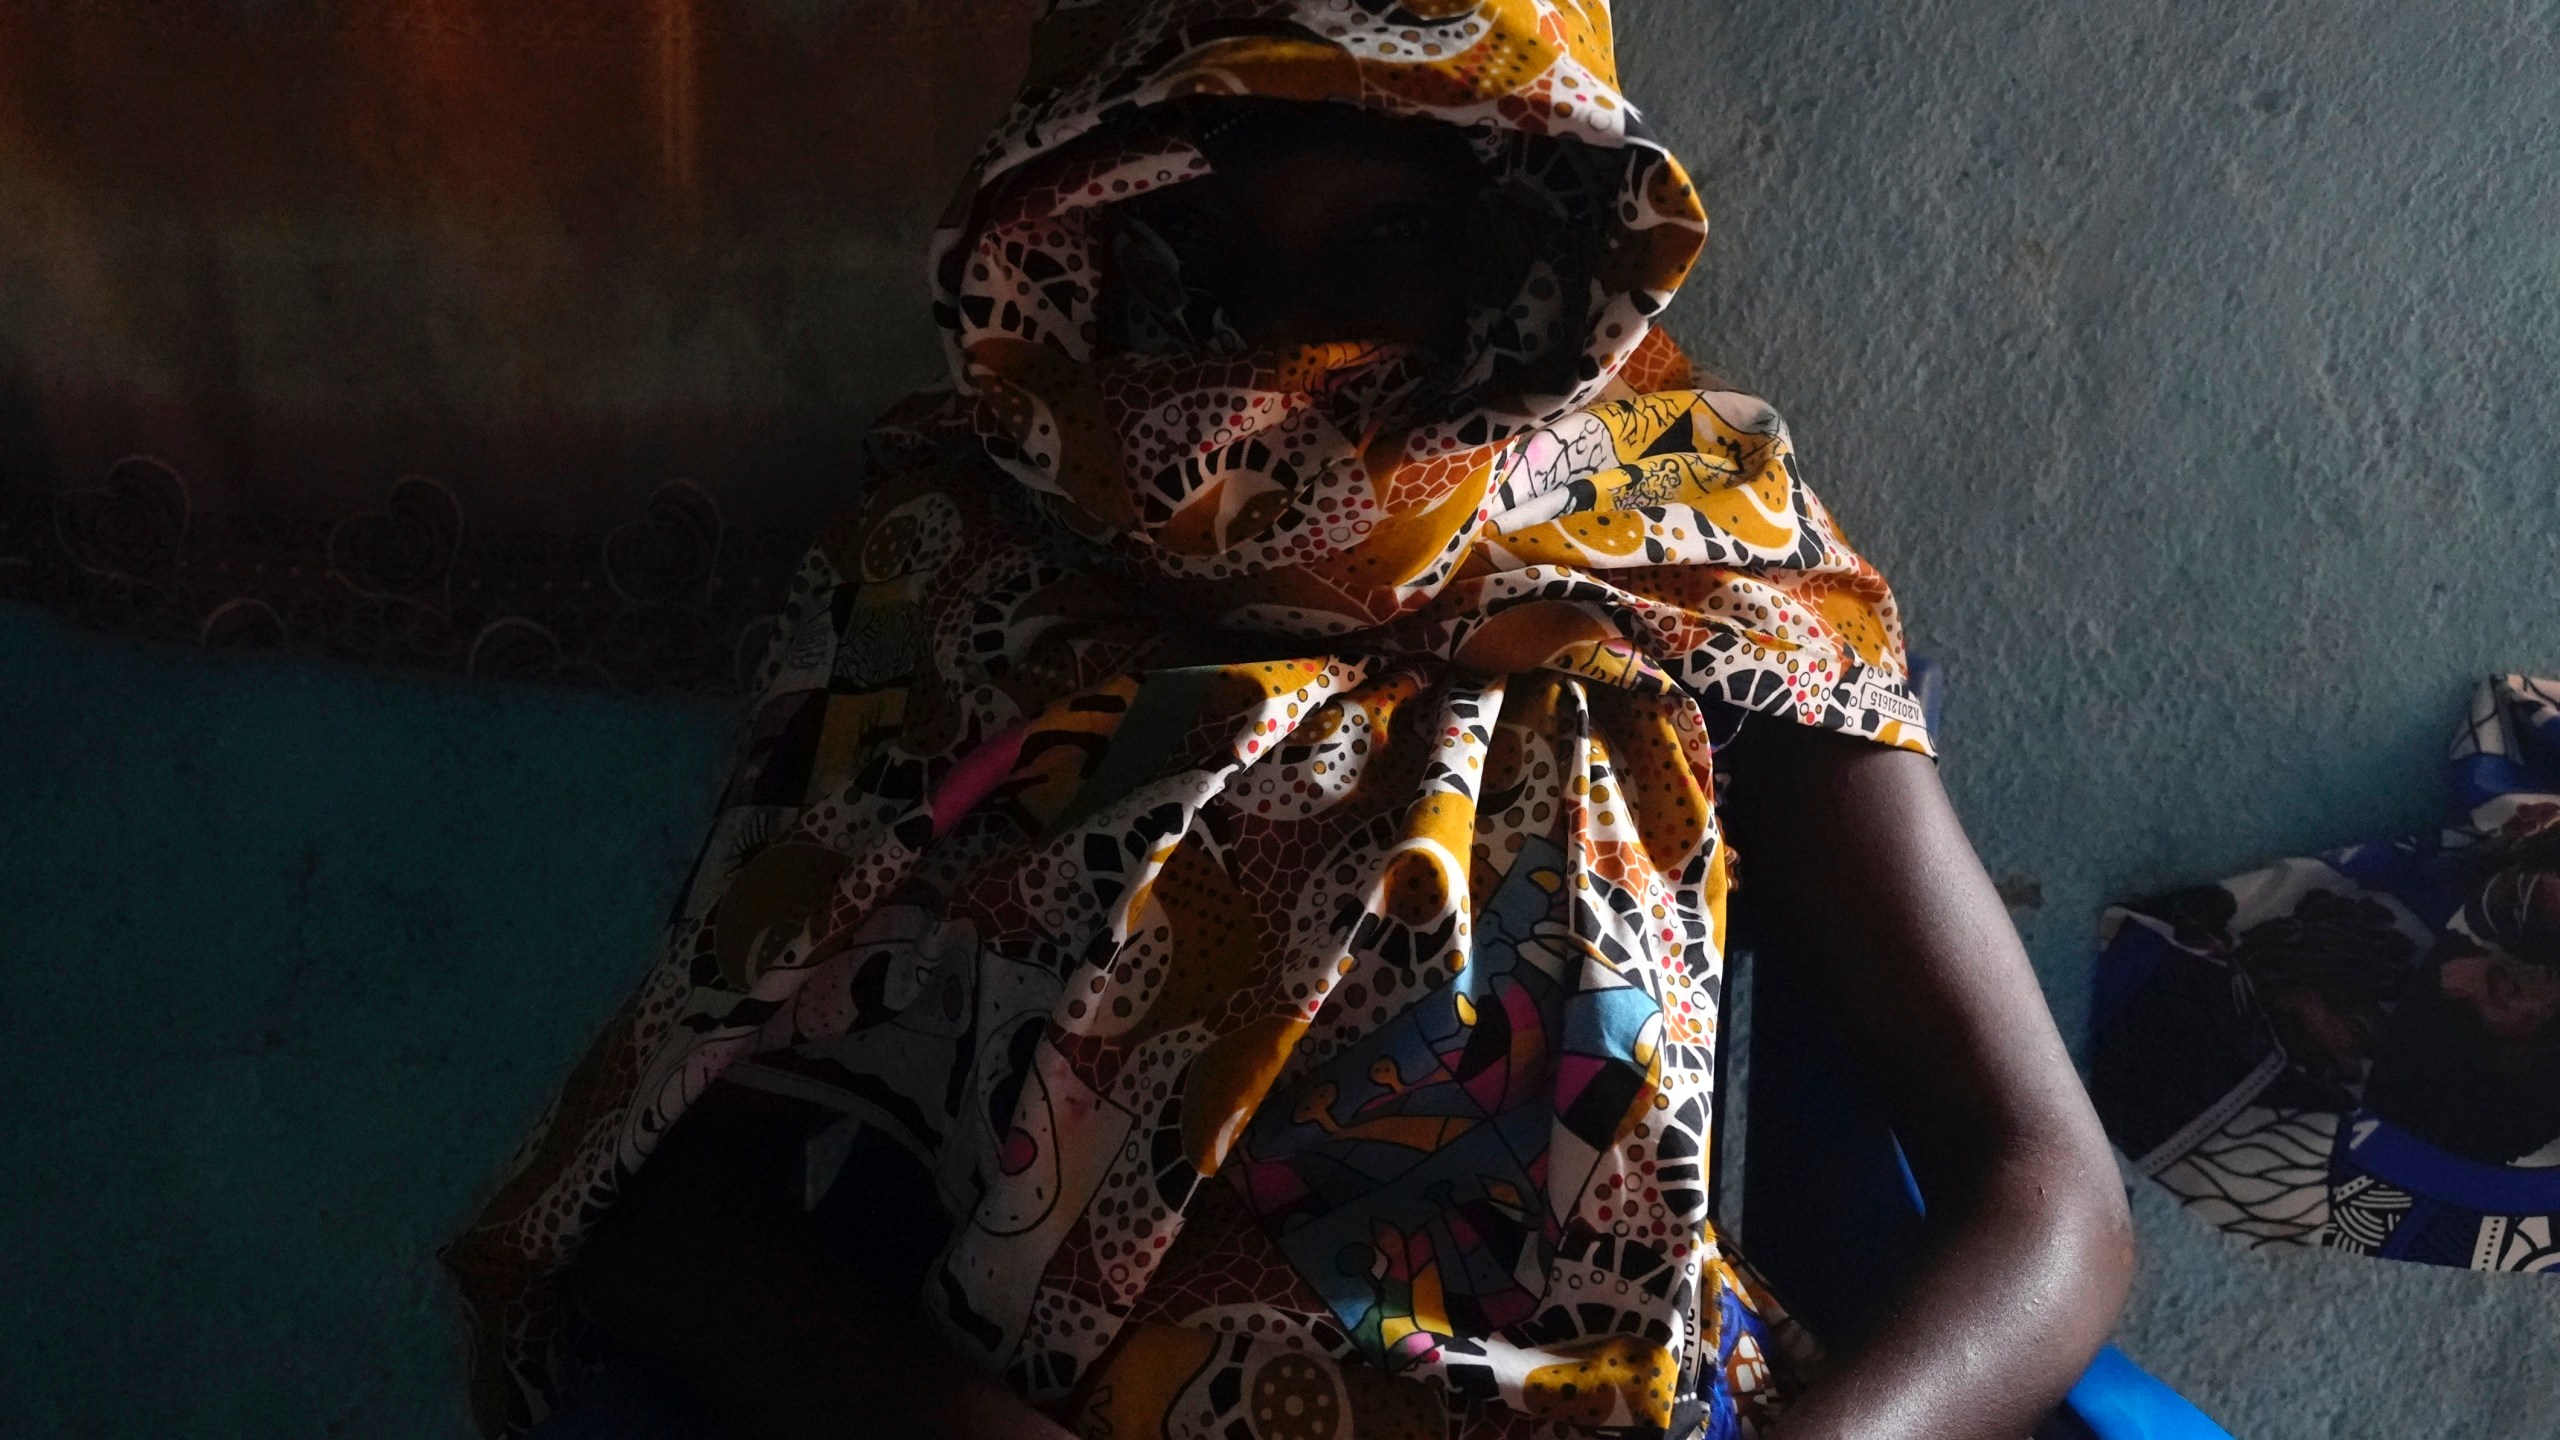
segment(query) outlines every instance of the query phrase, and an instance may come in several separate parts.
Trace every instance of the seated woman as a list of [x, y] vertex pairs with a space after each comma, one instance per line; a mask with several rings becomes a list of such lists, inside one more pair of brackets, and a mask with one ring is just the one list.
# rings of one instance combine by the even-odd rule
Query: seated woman
[[[1605, 12], [1596, 3], [1128, 2], [1061, 8], [1038, 32], [1033, 76], [935, 246], [934, 290], [954, 387], [905, 406], [878, 435], [860, 505], [812, 550], [768, 666], [743, 757], [657, 969], [591, 1050], [450, 1263], [477, 1309], [475, 1407], [493, 1432], [534, 1426], [611, 1356], [677, 1381], [721, 1435], [1333, 1437], [1558, 1435], [2020, 1436], [2048, 1411], [2110, 1329], [2130, 1264], [2117, 1176], [2017, 942], [1936, 781], [1890, 594], [1801, 483], [1784, 426], [1762, 402], [1699, 384], [1653, 320], [1695, 258], [1705, 221], [1688, 179], [1617, 94]], [[1727, 893], [1740, 884], [1778, 920], [1891, 1108], [1931, 1202], [1931, 1245], [1879, 1322], [1813, 1357], [1707, 1220], [1704, 1171]]]

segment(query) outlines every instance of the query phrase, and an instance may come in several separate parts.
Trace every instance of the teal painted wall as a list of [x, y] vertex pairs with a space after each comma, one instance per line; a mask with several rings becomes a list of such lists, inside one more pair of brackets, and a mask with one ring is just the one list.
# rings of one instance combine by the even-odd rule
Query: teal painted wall
[[[1765, 0], [1620, 5], [1626, 88], [1697, 170], [1716, 228], [1671, 324], [1695, 353], [1788, 414], [1810, 478], [1898, 586], [1916, 643], [1952, 671], [1944, 775], [1988, 866], [2036, 904], [2014, 909], [2057, 1011], [2075, 1033], [2085, 1010], [2095, 914], [2108, 899], [2225, 874], [2275, 856], [2437, 823], [2447, 804], [2437, 765], [2475, 677], [2560, 667], [2560, 7], [2549, 0], [2262, 0], [1808, 5]], [[2560, 1283], [2228, 1245], [2142, 1183], [2133, 1192], [2145, 1259], [2122, 1342], [2249, 1440], [2420, 1435], [2542, 1440], [2560, 1433], [2548, 1346], [2560, 1329]]]
[[636, 979], [708, 817], [731, 721], [725, 707], [624, 701], [573, 692], [397, 679], [334, 666], [250, 661], [99, 641], [14, 606], [0, 607], [0, 1094], [0, 1424], [8, 1437], [350, 1437], [465, 1437], [457, 1312], [431, 1262], [584, 1041]]
[[2083, 1009], [2090, 915], [2109, 898], [2440, 817], [2434, 762], [2477, 675], [2560, 663], [2560, 84], [2560, 7], [2546, 1], [2418, 6], [2339, 0], [1832, 6], [1717, 0], [1622, 7], [1626, 88], [1696, 170], [1715, 228], [1672, 326], [1703, 360], [1788, 414], [1811, 479], [1898, 587], [1917, 646], [1950, 666], [1947, 777], [1989, 865], [2042, 891], [2019, 920], [2065, 1013]]

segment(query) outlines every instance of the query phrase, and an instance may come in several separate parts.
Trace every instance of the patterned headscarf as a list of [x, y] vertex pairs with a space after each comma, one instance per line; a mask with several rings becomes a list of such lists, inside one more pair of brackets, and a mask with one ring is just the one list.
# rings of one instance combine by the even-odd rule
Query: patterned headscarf
[[[1759, 400], [1691, 386], [1688, 364], [1653, 325], [1705, 235], [1691, 183], [1617, 92], [1606, 6], [1594, 0], [1109, 0], [1056, 6], [1035, 37], [1033, 74], [935, 242], [933, 280], [954, 386], [910, 402], [879, 433], [863, 502], [812, 550], [769, 665], [739, 768], [657, 970], [589, 1053], [479, 1220], [447, 1254], [478, 1315], [475, 1408], [488, 1427], [524, 1426], [552, 1402], [567, 1341], [556, 1284], [586, 1228], [694, 1099], [716, 1080], [781, 1090], [835, 1109], [914, 1156], [951, 1226], [922, 1296], [953, 1345], [1083, 1432], [1179, 1436], [1735, 1432], [1777, 1396], [1760, 1298], [1705, 1221], [1705, 1158], [1729, 857], [1715, 827], [1712, 729], [1759, 713], [1926, 750], [1891, 595], [1800, 481], [1785, 427]], [[1194, 305], [1178, 275], [1132, 303], [1114, 206], [1209, 173], [1226, 107], [1241, 99], [1341, 106], [1455, 126], [1481, 165], [1508, 259], [1477, 274], [1462, 355], [1359, 342], [1254, 350]]]

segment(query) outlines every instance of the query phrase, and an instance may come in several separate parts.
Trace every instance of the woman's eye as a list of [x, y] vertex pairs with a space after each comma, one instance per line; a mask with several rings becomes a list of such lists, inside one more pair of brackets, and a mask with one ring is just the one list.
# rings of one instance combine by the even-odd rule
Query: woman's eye
[[1406, 243], [1431, 237], [1437, 230], [1436, 217], [1422, 212], [1406, 212], [1381, 217], [1373, 221], [1361, 238], [1363, 243], [1374, 244]]

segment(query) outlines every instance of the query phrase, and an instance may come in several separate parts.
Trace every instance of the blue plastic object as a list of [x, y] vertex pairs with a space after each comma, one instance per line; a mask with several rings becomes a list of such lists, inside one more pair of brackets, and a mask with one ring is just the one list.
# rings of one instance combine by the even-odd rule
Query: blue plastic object
[[2231, 1440], [2226, 1431], [2167, 1385], [2147, 1372], [2112, 1344], [2102, 1348], [2065, 1399], [2067, 1408], [2097, 1440]]

